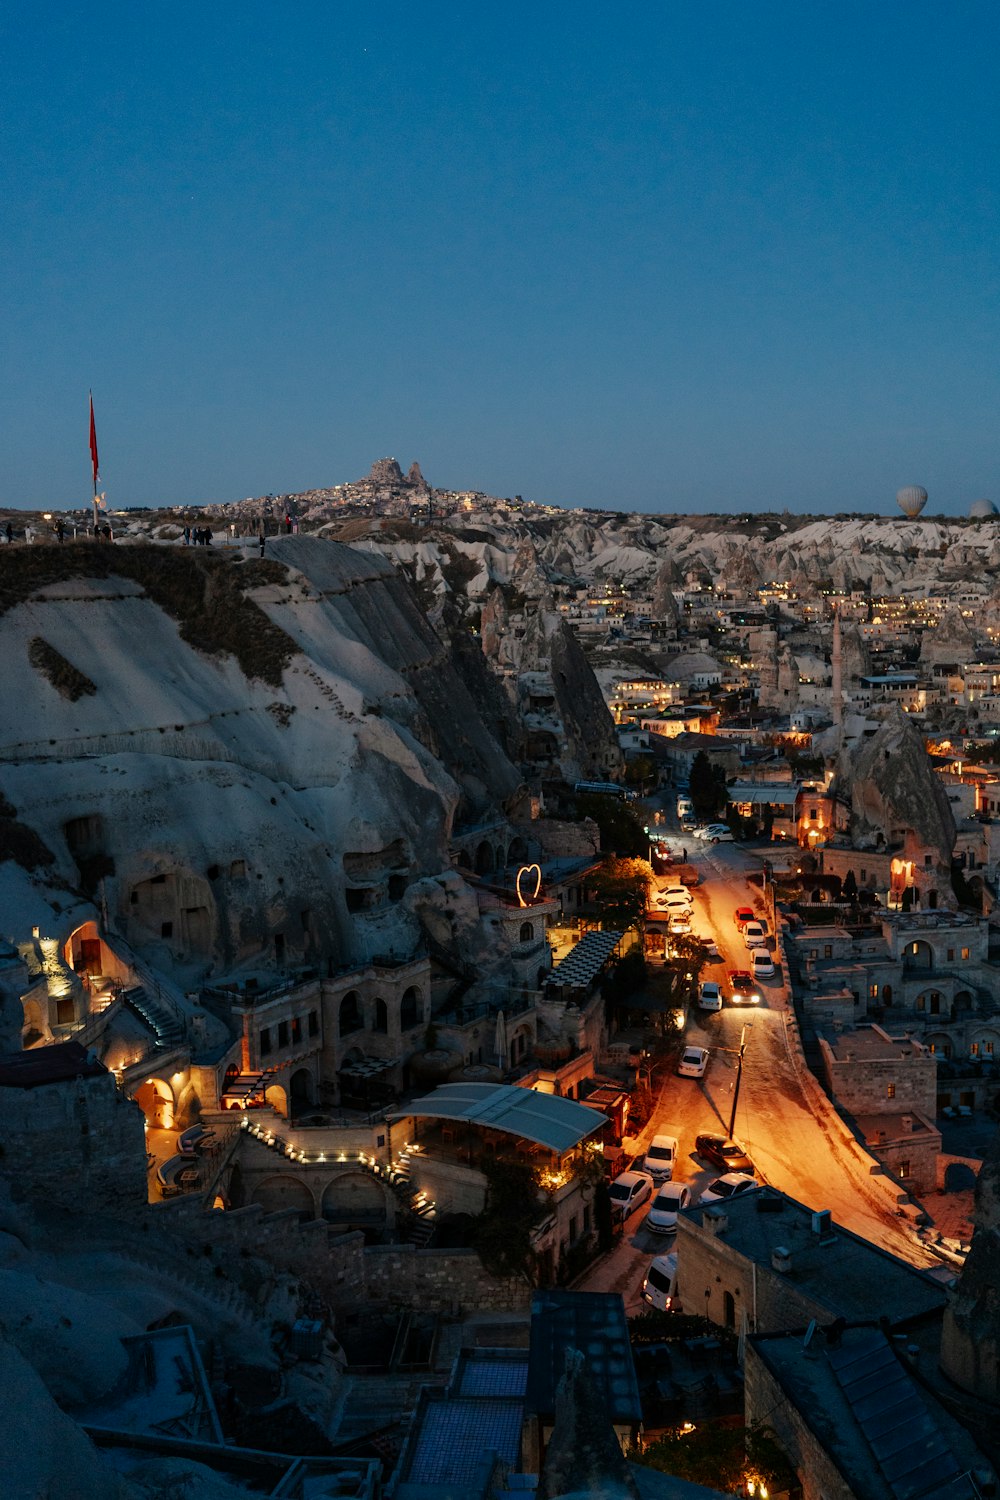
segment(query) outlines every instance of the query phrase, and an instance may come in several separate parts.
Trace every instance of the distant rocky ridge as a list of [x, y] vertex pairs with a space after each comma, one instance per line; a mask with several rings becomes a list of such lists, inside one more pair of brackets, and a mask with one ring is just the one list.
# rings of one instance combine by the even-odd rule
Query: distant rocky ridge
[[671, 587], [721, 584], [737, 597], [752, 597], [759, 588], [783, 583], [807, 594], [825, 587], [845, 591], [860, 587], [876, 594], [946, 590], [972, 584], [1000, 592], [1000, 518], [946, 519], [840, 515], [832, 517], [769, 513], [670, 515], [557, 507], [483, 493], [433, 488], [424, 479], [418, 462], [405, 474], [395, 458], [378, 459], [362, 480], [295, 494], [255, 498], [205, 509], [204, 513], [246, 524], [264, 516], [280, 524], [291, 513], [302, 528], [336, 536], [380, 550], [442, 596], [455, 590], [447, 568], [460, 553], [474, 570], [459, 590], [482, 603], [497, 583], [537, 600], [552, 586], [567, 582], [596, 587], [609, 582], [650, 588], [662, 602]]

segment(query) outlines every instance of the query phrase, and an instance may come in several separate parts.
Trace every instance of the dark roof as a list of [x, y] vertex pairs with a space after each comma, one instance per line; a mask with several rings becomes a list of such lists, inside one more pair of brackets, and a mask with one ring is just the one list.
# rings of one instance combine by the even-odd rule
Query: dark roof
[[753, 1365], [755, 1357], [762, 1361], [798, 1415], [843, 1478], [845, 1489], [873, 1500], [972, 1500], [979, 1492], [972, 1483], [969, 1471], [986, 1462], [975, 1442], [928, 1387], [920, 1385], [879, 1328], [848, 1326], [832, 1341], [817, 1329], [806, 1335], [749, 1335], [746, 1346], [748, 1382], [757, 1378]]
[[912, 1497], [972, 1497], [976, 1492], [960, 1460], [945, 1439], [909, 1373], [905, 1371], [881, 1331], [873, 1330], [827, 1352], [827, 1357], [857, 1423], [895, 1500], [908, 1500]]
[[554, 1415], [557, 1389], [566, 1370], [566, 1350], [575, 1349], [583, 1353], [591, 1380], [601, 1396], [610, 1421], [617, 1424], [641, 1422], [642, 1412], [623, 1301], [621, 1294], [544, 1290], [533, 1294], [526, 1409], [543, 1417]]
[[[878, 1288], [879, 1310], [894, 1325], [924, 1314], [940, 1314], [947, 1302], [947, 1291], [927, 1273], [832, 1221], [827, 1225], [816, 1225], [813, 1210], [769, 1186], [725, 1200], [726, 1227], [722, 1241], [727, 1257], [740, 1256], [770, 1270], [774, 1251], [780, 1246], [790, 1253], [792, 1265], [784, 1279], [790, 1296], [798, 1296], [852, 1322], [870, 1317], [873, 1286]], [[703, 1227], [707, 1208], [695, 1204], [685, 1215], [685, 1221]], [[679, 1240], [686, 1230], [683, 1224], [679, 1230]]]
[[106, 1076], [108, 1070], [94, 1058], [77, 1041], [69, 1041], [0, 1056], [0, 1087], [28, 1089], [87, 1077]]

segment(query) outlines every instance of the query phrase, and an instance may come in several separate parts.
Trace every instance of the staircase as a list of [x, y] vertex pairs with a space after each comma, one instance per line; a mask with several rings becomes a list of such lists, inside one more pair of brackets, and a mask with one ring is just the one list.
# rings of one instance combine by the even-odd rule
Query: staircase
[[153, 997], [145, 987], [137, 986], [123, 991], [121, 997], [124, 1004], [146, 1024], [155, 1036], [157, 1045], [164, 1048], [173, 1048], [184, 1041], [184, 1028], [172, 1009], [161, 1000]]
[[433, 1236], [437, 1212], [436, 1203], [414, 1187], [410, 1179], [410, 1158], [404, 1151], [389, 1169], [368, 1168], [388, 1183], [403, 1211], [399, 1227], [403, 1242], [423, 1247], [428, 1245]]
[[265, 1103], [266, 1089], [276, 1076], [276, 1069], [263, 1069], [263, 1070], [240, 1074], [237, 1078], [231, 1080], [225, 1087], [225, 1094], [239, 1099], [245, 1109], [254, 1100], [258, 1098], [261, 1104]]

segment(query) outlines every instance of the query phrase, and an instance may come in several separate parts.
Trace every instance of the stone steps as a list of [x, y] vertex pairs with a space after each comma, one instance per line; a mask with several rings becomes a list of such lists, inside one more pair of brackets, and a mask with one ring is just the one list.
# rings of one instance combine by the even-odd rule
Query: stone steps
[[156, 1037], [157, 1044], [165, 1048], [179, 1045], [184, 1040], [184, 1032], [181, 1024], [167, 1008], [152, 997], [144, 987], [136, 986], [122, 992], [122, 1000], [149, 1028]]

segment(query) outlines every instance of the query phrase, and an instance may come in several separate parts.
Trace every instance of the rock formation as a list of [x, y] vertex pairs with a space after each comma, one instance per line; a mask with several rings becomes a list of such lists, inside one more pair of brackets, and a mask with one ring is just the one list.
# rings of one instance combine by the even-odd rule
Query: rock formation
[[653, 586], [651, 609], [653, 618], [675, 628], [679, 622], [679, 612], [674, 593], [674, 587], [682, 587], [679, 578], [679, 571], [672, 558], [661, 563], [657, 571]]
[[837, 785], [838, 796], [850, 803], [850, 832], [856, 848], [897, 848], [913, 867], [913, 883], [922, 896], [933, 891], [940, 905], [954, 905], [950, 881], [951, 857], [955, 839], [955, 825], [945, 786], [935, 774], [919, 733], [897, 705], [872, 738], [856, 749], [844, 749]]
[[404, 483], [404, 477], [400, 466], [396, 458], [383, 458], [373, 462], [368, 478], [371, 483], [382, 486], [395, 486]]
[[497, 586], [490, 594], [481, 614], [480, 626], [482, 649], [488, 661], [495, 663], [499, 658], [502, 641], [508, 628], [508, 611], [502, 590]]
[[[521, 778], [485, 725], [445, 644], [430, 629], [404, 579], [379, 556], [301, 535], [273, 538], [270, 551], [285, 568], [251, 594], [259, 609], [261, 652], [274, 625], [289, 654], [276, 686], [246, 673], [232, 656], [194, 647], [183, 638], [174, 619], [134, 580], [76, 577], [40, 588], [0, 616], [5, 670], [0, 688], [0, 791], [55, 859], [39, 876], [10, 860], [0, 866], [6, 936], [37, 923], [45, 936], [61, 930], [59, 914], [100, 877], [112, 925], [153, 961], [196, 978], [271, 952], [276, 934], [287, 961], [342, 963], [373, 952], [410, 953], [419, 939], [419, 925], [401, 900], [409, 883], [449, 867], [448, 842], [455, 818], [473, 820], [516, 795]], [[97, 691], [72, 702], [32, 665], [27, 646], [39, 635], [91, 681]], [[215, 571], [252, 567], [235, 556], [214, 559]], [[194, 551], [172, 555], [183, 570], [198, 568]]]
[[959, 664], [974, 659], [976, 651], [975, 634], [957, 606], [950, 605], [943, 612], [936, 630], [924, 632], [921, 644], [920, 661], [923, 666], [930, 667], [940, 664]]
[[553, 1429], [547, 1448], [537, 1491], [538, 1500], [556, 1500], [560, 1497], [591, 1497], [595, 1500], [638, 1500], [639, 1490], [589, 1371], [584, 1354], [576, 1350], [567, 1350], [565, 1372], [557, 1389]]

